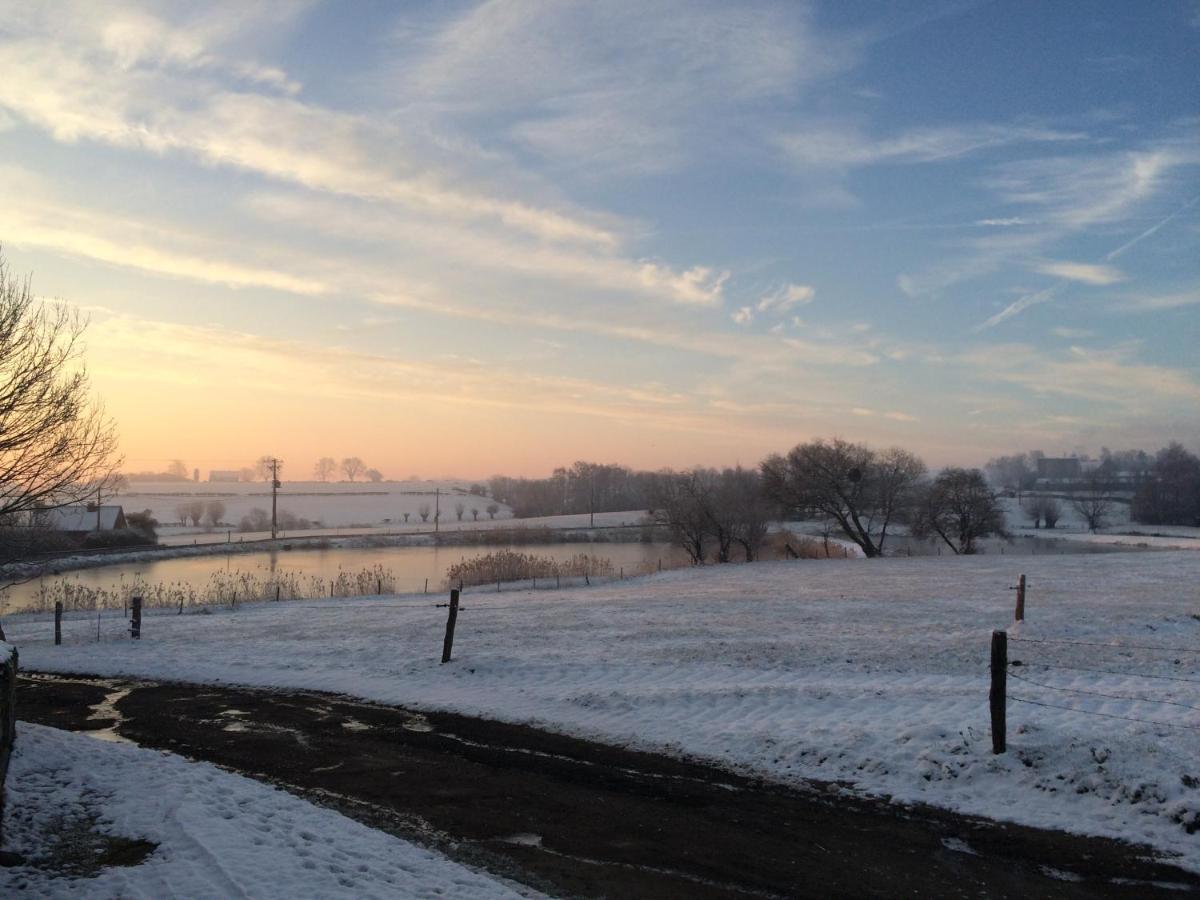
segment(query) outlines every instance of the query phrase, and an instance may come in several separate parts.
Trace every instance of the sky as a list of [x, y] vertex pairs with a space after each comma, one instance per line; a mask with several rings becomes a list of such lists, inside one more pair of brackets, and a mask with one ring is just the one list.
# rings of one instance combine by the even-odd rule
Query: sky
[[649, 468], [755, 463], [804, 440], [833, 436], [916, 451], [931, 465], [978, 464], [999, 453], [1035, 449], [1056, 454], [1200, 440], [1200, 3], [716, 2], [666, 0], [436, 2], [0, 3], [0, 244], [12, 272], [31, 276], [36, 293], [77, 305], [89, 318], [86, 359], [95, 390], [118, 425], [127, 470], [157, 470], [176, 457], [204, 470], [241, 467], [267, 452], [283, 457], [293, 478], [309, 473], [316, 457], [357, 455], [389, 476], [541, 474], [580, 458]]

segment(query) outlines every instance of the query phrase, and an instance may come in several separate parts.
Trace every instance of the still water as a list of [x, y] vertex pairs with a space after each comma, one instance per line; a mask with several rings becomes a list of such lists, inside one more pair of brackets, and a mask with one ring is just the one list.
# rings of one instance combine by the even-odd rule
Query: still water
[[[663, 570], [688, 564], [684, 552], [666, 543], [577, 543], [514, 545], [504, 548], [492, 546], [428, 546], [357, 548], [311, 548], [187, 557], [97, 567], [44, 576], [46, 584], [59, 579], [88, 587], [112, 590], [133, 583], [186, 585], [200, 590], [210, 584], [214, 573], [249, 573], [262, 578], [287, 572], [328, 581], [337, 577], [340, 571], [354, 573], [379, 566], [391, 575], [397, 593], [424, 591], [427, 581], [429, 591], [441, 591], [447, 568], [457, 562], [504, 549], [565, 562], [580, 553], [612, 561], [615, 574], [635, 575], [657, 570], [660, 560]], [[38, 580], [10, 588], [4, 597], [3, 610], [13, 614], [31, 606], [39, 592]]]

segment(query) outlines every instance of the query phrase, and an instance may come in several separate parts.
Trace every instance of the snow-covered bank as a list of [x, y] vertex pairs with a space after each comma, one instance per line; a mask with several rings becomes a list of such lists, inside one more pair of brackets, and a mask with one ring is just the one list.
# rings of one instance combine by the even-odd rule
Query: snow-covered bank
[[[439, 666], [444, 613], [420, 596], [257, 605], [205, 615], [150, 616], [141, 642], [88, 642], [95, 627], [72, 621], [64, 647], [53, 647], [45, 622], [15, 616], [5, 623], [29, 669], [336, 690], [369, 699], [523, 721], [588, 737], [706, 758], [789, 782], [807, 778], [846, 781], [858, 789], [1022, 822], [1148, 842], [1200, 871], [1200, 846], [1187, 831], [1200, 817], [1200, 567], [1200, 553], [1164, 552], [1091, 556], [932, 558], [773, 563], [711, 567], [557, 593], [467, 593], [459, 619], [454, 663]], [[1009, 703], [1009, 754], [992, 756], [987, 712], [989, 631], [1012, 624], [1012, 586], [1021, 571], [1029, 576], [1028, 620], [1013, 636], [1114, 645], [1012, 644], [1010, 655], [1026, 664], [1012, 671], [1039, 684], [1010, 679], [1011, 696], [1052, 705]]]
[[[258, 782], [203, 763], [191, 763], [177, 756], [22, 723], [9, 781], [9, 810], [6, 819], [6, 848], [24, 854], [31, 864], [0, 870], [0, 895], [11, 896], [117, 898], [283, 898], [306, 897], [385, 898], [405, 897], [508, 898], [541, 896], [463, 867], [440, 856]], [[91, 877], [67, 877], [39, 865], [63, 834], [82, 829], [116, 837], [147, 840], [159, 845], [144, 863], [106, 868]]]

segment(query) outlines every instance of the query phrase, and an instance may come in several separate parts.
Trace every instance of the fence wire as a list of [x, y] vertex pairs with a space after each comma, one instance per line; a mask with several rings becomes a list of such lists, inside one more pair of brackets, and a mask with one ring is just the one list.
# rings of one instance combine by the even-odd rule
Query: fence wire
[[1196, 726], [1155, 720], [1150, 720], [1114, 714], [1079, 709], [1079, 708], [1050, 703], [1024, 698], [1011, 696], [1007, 698], [1013, 702], [1026, 704], [1096, 716], [1164, 727], [1195, 731], [1200, 731], [1200, 726]]
[[1200, 649], [1194, 648], [1181, 648], [1143, 645], [1106, 643], [1058, 639], [1038, 639], [1014, 637], [1010, 635], [1007, 639], [1011, 642], [1096, 647], [1114, 650], [1139, 650], [1200, 655]]
[[[1054, 685], [1034, 680], [1010, 671], [1008, 676], [1038, 687], [1067, 693], [1071, 693], [1101, 697], [1108, 699], [1171, 705], [1193, 710], [1200, 711], [1200, 706], [1184, 703], [1177, 701], [1126, 695], [1115, 694], [1078, 688], [1072, 688]], [[1084, 709], [1079, 712], [1089, 712]]]

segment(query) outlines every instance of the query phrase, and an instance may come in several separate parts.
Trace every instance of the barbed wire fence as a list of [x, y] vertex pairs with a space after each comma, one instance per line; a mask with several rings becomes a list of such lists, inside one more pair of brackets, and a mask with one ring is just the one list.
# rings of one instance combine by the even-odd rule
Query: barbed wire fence
[[[1200, 685], [1200, 648], [1138, 643], [1042, 637], [1024, 637], [996, 629], [991, 636], [989, 703], [994, 754], [1007, 751], [1007, 706], [1012, 703], [1177, 730], [1200, 731], [1200, 692], [1184, 685]], [[1014, 588], [1018, 594], [1013, 618], [1018, 623], [1024, 622], [1027, 582], [1023, 573]], [[1187, 675], [1144, 671], [1148, 665], [1187, 667]], [[1110, 689], [1096, 676], [1120, 677], [1127, 683]], [[1120, 710], [1088, 708], [1098, 702], [1134, 705]], [[1010, 644], [1025, 651], [1022, 659], [1009, 659]], [[1197, 696], [1180, 697], [1178, 691], [1196, 691]], [[1085, 651], [1084, 666], [1074, 656]], [[1178, 709], [1186, 719], [1169, 716]], [[1010, 679], [1019, 693], [1009, 693]], [[1120, 655], [1121, 661], [1111, 662], [1111, 655]]]

